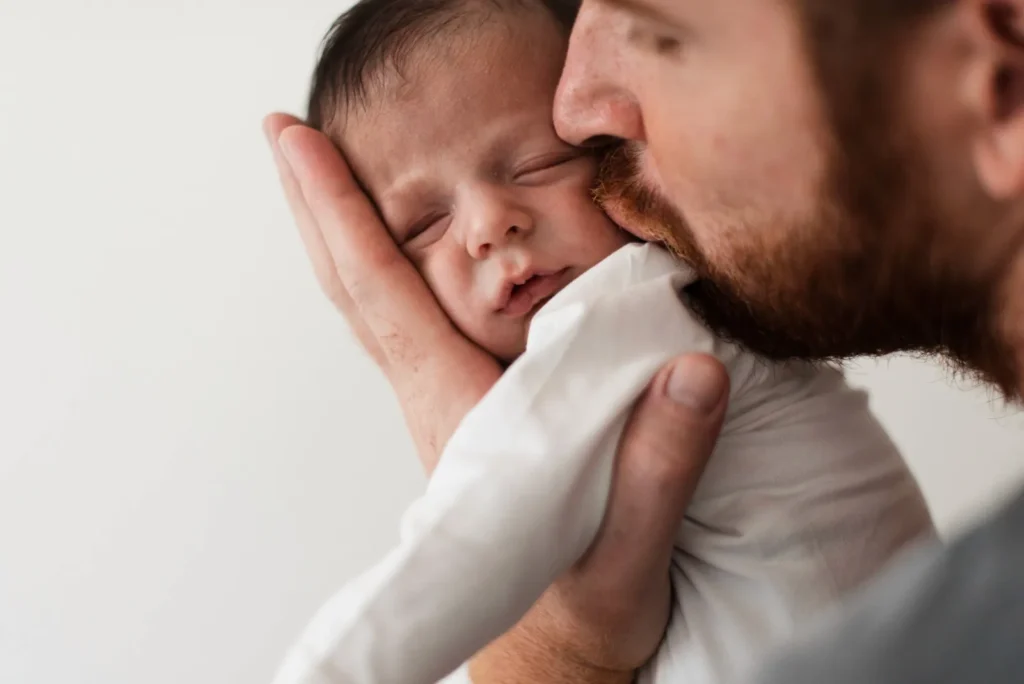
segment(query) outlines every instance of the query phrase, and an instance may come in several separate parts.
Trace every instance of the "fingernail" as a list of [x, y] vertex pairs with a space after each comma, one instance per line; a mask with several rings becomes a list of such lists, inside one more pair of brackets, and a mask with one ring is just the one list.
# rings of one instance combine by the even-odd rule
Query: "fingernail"
[[[282, 135], [278, 139], [276, 148], [282, 159], [286, 163], [290, 166], [292, 166], [292, 162], [291, 158], [293, 153], [293, 148], [289, 137], [284, 136], [282, 131]], [[285, 129], [286, 132], [289, 129]]]
[[670, 399], [680, 404], [703, 413], [711, 413], [719, 404], [726, 387], [721, 372], [710, 359], [691, 358], [678, 361], [667, 382], [667, 393]]
[[282, 133], [278, 140], [277, 151], [277, 155], [285, 171], [290, 174], [300, 183], [304, 181], [306, 169], [301, 151], [298, 150], [291, 136], [286, 136]]
[[273, 160], [279, 175], [282, 179], [294, 174], [287, 160], [282, 152], [279, 144], [268, 131], [267, 136]]
[[270, 126], [268, 121], [264, 120], [261, 127], [268, 144], [269, 144], [272, 149], [276, 146], [276, 140], [275, 140]]

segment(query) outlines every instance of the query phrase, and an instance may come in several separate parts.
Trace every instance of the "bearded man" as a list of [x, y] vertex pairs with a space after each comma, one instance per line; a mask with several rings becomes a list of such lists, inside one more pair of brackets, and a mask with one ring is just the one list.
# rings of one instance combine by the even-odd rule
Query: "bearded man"
[[[905, 351], [938, 355], [1018, 400], [1024, 387], [1024, 0], [582, 0], [554, 110], [556, 129], [571, 144], [611, 147], [598, 195], [621, 226], [644, 238], [658, 240], [696, 266], [703, 279], [687, 293], [711, 328], [770, 358], [831, 359]], [[662, 638], [671, 538], [716, 437], [728, 380], [714, 359], [687, 355], [662, 370], [638, 405], [619, 453], [615, 485], [603, 531], [588, 556], [554, 586], [518, 626], [476, 658], [472, 674], [477, 682], [629, 682]], [[947, 548], [932, 547], [902, 560], [838, 615], [763, 672], [758, 684], [929, 682], [1020, 682], [1024, 674], [1024, 495]], [[289, 116], [273, 115], [265, 123], [289, 199], [324, 290], [347, 316], [394, 386], [428, 471], [460, 418], [491, 386], [501, 370], [456, 332], [391, 242], [330, 143]]]

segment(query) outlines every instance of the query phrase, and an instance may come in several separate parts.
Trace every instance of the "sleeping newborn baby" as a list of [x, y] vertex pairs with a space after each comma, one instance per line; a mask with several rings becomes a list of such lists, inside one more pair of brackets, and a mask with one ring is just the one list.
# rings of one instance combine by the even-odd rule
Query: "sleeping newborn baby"
[[426, 280], [452, 321], [469, 337], [509, 365], [500, 382], [465, 419], [451, 439], [423, 496], [406, 512], [399, 543], [389, 555], [328, 600], [292, 650], [277, 677], [280, 684], [411, 684], [466, 677], [462, 663], [517, 622], [549, 585], [583, 555], [597, 533], [606, 505], [616, 447], [630, 409], [658, 368], [680, 352], [712, 352], [726, 365], [732, 382], [730, 406], [720, 440], [679, 532], [672, 572], [674, 606], [665, 642], [639, 676], [643, 682], [727, 684], [740, 678], [766, 653], [879, 570], [901, 547], [934, 531], [919, 489], [896, 449], [870, 413], [864, 395], [847, 387], [839, 372], [797, 364], [771, 365], [715, 338], [692, 317], [684, 303], [692, 272], [656, 245], [634, 243], [590, 199], [598, 163], [593, 153], [561, 142], [552, 128], [552, 103], [576, 7], [567, 0], [362, 0], [334, 24], [315, 72], [309, 121], [336, 141], [395, 239]]

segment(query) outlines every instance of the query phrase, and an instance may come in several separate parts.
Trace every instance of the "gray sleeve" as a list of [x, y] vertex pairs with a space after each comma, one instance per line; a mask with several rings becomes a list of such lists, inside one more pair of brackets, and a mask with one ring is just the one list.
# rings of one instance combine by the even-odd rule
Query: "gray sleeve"
[[946, 547], [937, 544], [914, 550], [861, 593], [852, 597], [842, 615], [784, 653], [754, 680], [754, 684], [948, 684], [958, 683], [1019, 684], [1024, 681], [1024, 493], [994, 517]]

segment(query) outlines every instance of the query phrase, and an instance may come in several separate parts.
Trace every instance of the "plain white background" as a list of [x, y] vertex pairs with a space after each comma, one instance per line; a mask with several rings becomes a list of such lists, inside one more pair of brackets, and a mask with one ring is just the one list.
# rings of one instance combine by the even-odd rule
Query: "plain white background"
[[[274, 109], [300, 111], [318, 39], [345, 2], [208, 0], [170, 2], [0, 0], [0, 491], [0, 682], [7, 684], [254, 684], [268, 680], [283, 651], [319, 602], [395, 540], [397, 517], [424, 484], [395, 404], [384, 384], [317, 290], [282, 200], [260, 130], [261, 115]], [[875, 405], [919, 474], [943, 530], [956, 531], [1024, 480], [1023, 419], [982, 392], [953, 389], [932, 365], [899, 360], [855, 367], [852, 378], [874, 389]]]

